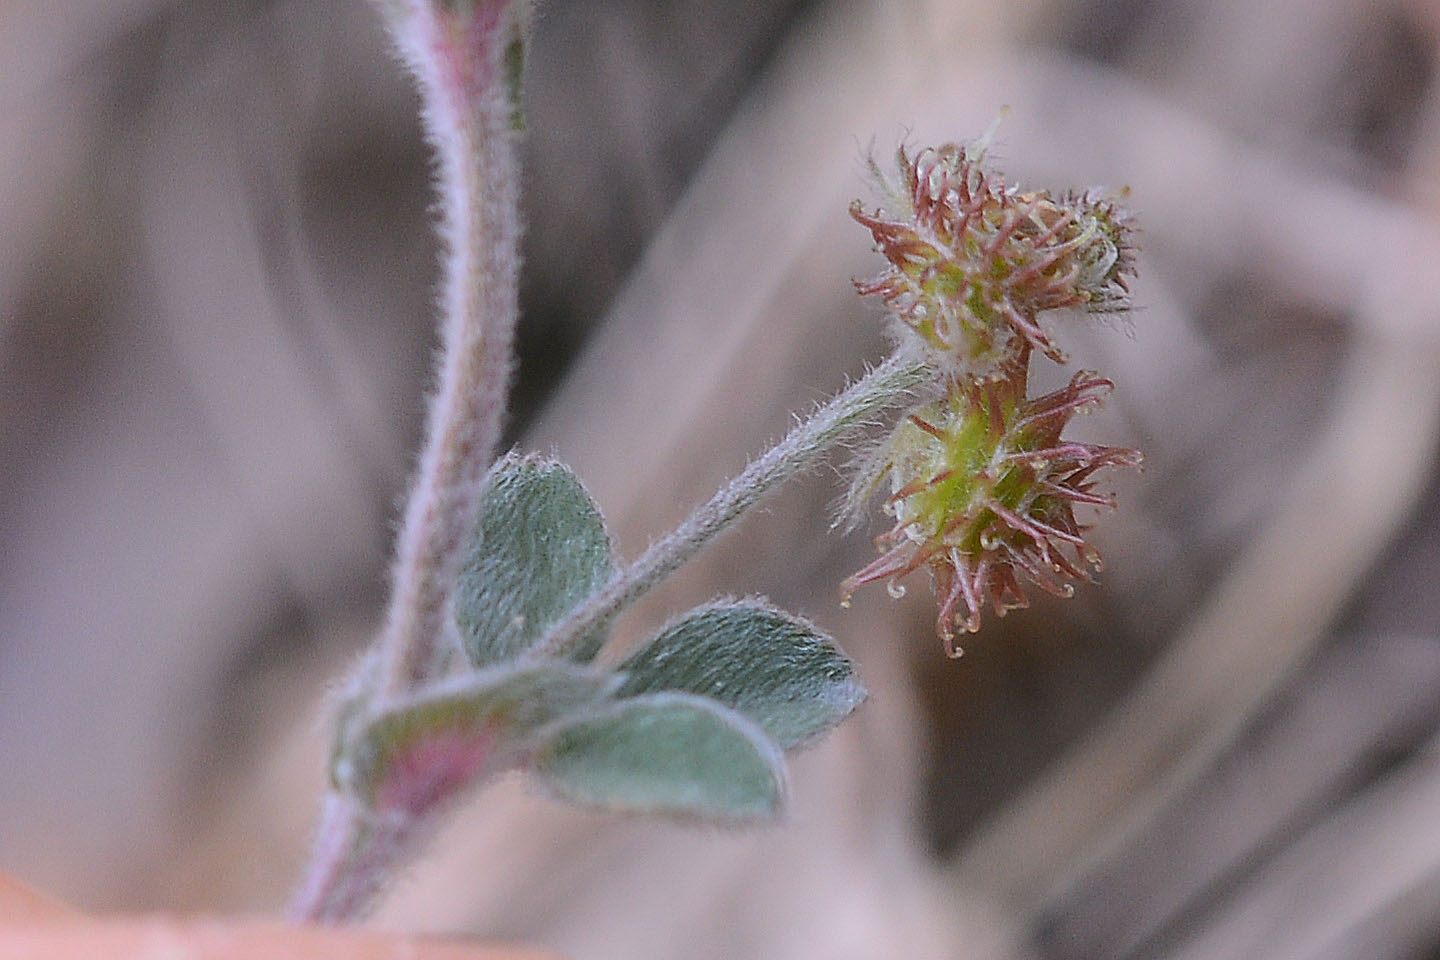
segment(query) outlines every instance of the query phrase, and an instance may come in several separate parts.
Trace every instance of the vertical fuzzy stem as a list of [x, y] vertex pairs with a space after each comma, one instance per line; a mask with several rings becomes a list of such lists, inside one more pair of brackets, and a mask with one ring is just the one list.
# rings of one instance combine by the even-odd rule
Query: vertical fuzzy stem
[[442, 237], [447, 245], [441, 299], [442, 342], [438, 375], [429, 409], [427, 437], [396, 549], [391, 600], [382, 636], [378, 696], [392, 699], [416, 688], [442, 663], [444, 626], [463, 547], [475, 523], [481, 483], [498, 444], [512, 363], [512, 341], [516, 322], [520, 234], [516, 112], [509, 69], [522, 41], [523, 5], [503, 0], [408, 0], [385, 7], [397, 45], [417, 80], [427, 136], [436, 154]]
[[[512, 363], [512, 344], [517, 317], [520, 229], [516, 85], [528, 0], [378, 0], [398, 49], [417, 80], [427, 138], [435, 151], [442, 238], [446, 246], [440, 305], [441, 344], [437, 377], [428, 411], [426, 439], [396, 548], [392, 592], [374, 670], [364, 674], [362, 695], [374, 703], [402, 698], [442, 670], [453, 589], [466, 540], [474, 528], [483, 479], [498, 446]], [[395, 866], [409, 854], [418, 824], [403, 820], [378, 822], [351, 797], [333, 791], [326, 799], [306, 875], [289, 912], [296, 922], [342, 922], [356, 919], [368, 911]]]

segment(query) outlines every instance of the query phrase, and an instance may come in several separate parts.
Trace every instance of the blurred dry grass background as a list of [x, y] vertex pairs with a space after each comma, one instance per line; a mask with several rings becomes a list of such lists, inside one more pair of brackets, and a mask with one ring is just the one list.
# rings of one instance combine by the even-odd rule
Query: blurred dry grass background
[[[514, 438], [572, 461], [605, 507], [630, 556], [784, 428], [788, 417], [882, 354], [875, 309], [848, 292], [875, 264], [844, 205], [864, 192], [862, 150], [975, 136], [1008, 103], [999, 156], [1010, 176], [1032, 185], [1129, 184], [1145, 230], [1139, 309], [1129, 334], [1077, 319], [1063, 338], [1079, 365], [1101, 368], [1120, 384], [1108, 411], [1082, 425], [1096, 437], [1146, 449], [1146, 473], [1117, 481], [1124, 507], [1097, 534], [1109, 561], [1101, 586], [988, 623], [957, 664], [941, 656], [924, 587], [895, 603], [878, 590], [841, 611], [835, 584], [870, 555], [864, 536], [826, 536], [833, 471], [797, 483], [631, 619], [637, 631], [683, 602], [761, 590], [816, 617], [856, 655], [874, 696], [853, 722], [796, 761], [790, 821], [753, 835], [700, 831], [569, 811], [508, 782], [479, 794], [385, 907], [381, 922], [542, 941], [574, 957], [1440, 958], [1440, 521], [1435, 440], [1440, 428], [1440, 11], [1431, 0], [547, 0], [537, 27], [529, 79], [528, 262]], [[0, 866], [91, 908], [275, 910], [298, 868], [321, 780], [321, 691], [366, 639], [381, 603], [388, 540], [416, 441], [431, 338], [426, 169], [409, 91], [364, 3], [333, 0], [14, 0], [0, 8], [0, 732]]]

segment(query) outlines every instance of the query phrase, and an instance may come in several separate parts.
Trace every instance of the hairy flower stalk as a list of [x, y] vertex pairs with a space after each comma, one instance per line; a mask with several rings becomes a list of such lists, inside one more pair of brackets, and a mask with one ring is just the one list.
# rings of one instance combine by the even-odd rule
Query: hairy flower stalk
[[697, 508], [677, 528], [653, 544], [630, 567], [617, 573], [610, 583], [547, 634], [531, 653], [533, 657], [566, 653], [625, 606], [633, 602], [695, 555], [700, 549], [782, 482], [800, 472], [864, 425], [871, 417], [907, 399], [914, 400], [914, 391], [933, 375], [924, 360], [907, 351], [900, 351], [798, 423], [786, 437], [748, 465], [744, 471]]
[[1138, 451], [1067, 441], [1061, 434], [1074, 413], [1098, 407], [1114, 384], [1093, 372], [1078, 372], [1066, 388], [1038, 398], [1027, 397], [1031, 358], [1038, 352], [1063, 365], [1067, 359], [1039, 320], [1042, 313], [1067, 308], [1103, 313], [1127, 310], [1134, 271], [1129, 224], [1123, 212], [1097, 191], [1054, 198], [1043, 192], [1019, 192], [982, 165], [984, 143], [970, 146], [944, 145], [910, 157], [902, 146], [898, 154], [899, 178], [881, 183], [896, 211], [867, 213], [857, 201], [851, 216], [868, 229], [889, 264], [881, 276], [855, 284], [860, 293], [882, 296], [899, 342], [918, 344], [943, 379], [943, 397], [911, 409], [860, 472], [848, 500], [855, 510], [888, 476], [890, 492], [883, 505], [895, 526], [876, 540], [883, 555], [843, 582], [846, 597], [862, 584], [884, 580], [895, 596], [903, 591], [898, 579], [922, 567], [930, 569], [939, 599], [938, 631], [950, 656], [959, 656], [954, 627], [977, 632], [986, 602], [999, 614], [1028, 604], [1024, 583], [1065, 597], [1101, 563], [1074, 511], [1077, 504], [1113, 507], [1113, 499], [1095, 490], [1095, 474], [1107, 466], [1139, 466]]

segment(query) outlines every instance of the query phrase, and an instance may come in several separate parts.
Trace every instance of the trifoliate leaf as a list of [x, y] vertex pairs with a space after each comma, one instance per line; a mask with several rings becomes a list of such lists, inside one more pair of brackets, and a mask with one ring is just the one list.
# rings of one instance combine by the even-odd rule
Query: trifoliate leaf
[[[460, 573], [455, 594], [456, 618], [466, 652], [473, 666], [484, 667], [511, 660], [533, 644], [556, 622], [608, 581], [613, 570], [612, 547], [601, 513], [575, 475], [564, 465], [544, 457], [511, 455], [500, 460], [488, 475], [474, 538]], [[604, 635], [596, 634], [573, 657], [585, 661], [596, 652]]]
[[782, 752], [755, 724], [742, 715], [708, 699], [685, 693], [657, 693], [616, 702], [558, 724], [535, 756], [534, 769], [554, 792], [566, 799], [611, 810], [676, 815], [731, 822], [760, 820], [776, 815], [785, 796], [785, 770]]
[[669, 625], [647, 646], [624, 661], [619, 669], [628, 675], [618, 691], [621, 697], [664, 690], [684, 691], [710, 697], [737, 710], [754, 720], [785, 749], [824, 733], [851, 712], [865, 698], [865, 690], [855, 677], [852, 664], [833, 640], [802, 619], [756, 601], [730, 601], [697, 608]]
[[614, 690], [617, 677], [569, 663], [554, 662], [522, 667], [507, 666], [477, 671], [439, 686], [386, 710], [359, 729], [341, 749], [333, 770], [337, 782], [378, 811], [419, 815], [481, 777], [515, 762], [530, 747], [533, 734], [549, 723], [604, 699]]

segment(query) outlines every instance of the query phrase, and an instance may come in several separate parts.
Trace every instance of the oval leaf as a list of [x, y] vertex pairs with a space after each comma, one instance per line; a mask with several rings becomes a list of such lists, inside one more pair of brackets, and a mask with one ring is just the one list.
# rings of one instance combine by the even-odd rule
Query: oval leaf
[[618, 678], [568, 663], [547, 663], [528, 667], [505, 667], [479, 671], [440, 685], [411, 700], [392, 707], [359, 728], [338, 755], [333, 774], [337, 783], [377, 811], [420, 815], [484, 775], [513, 763], [529, 746], [531, 736], [542, 727], [607, 697], [614, 689]]
[[[467, 655], [477, 668], [509, 661], [535, 643], [546, 629], [606, 583], [613, 571], [613, 548], [600, 511], [575, 475], [564, 464], [538, 455], [509, 455], [498, 462], [488, 476], [473, 541], [459, 575], [455, 596], [456, 618]], [[588, 661], [603, 640], [603, 634], [596, 634], [573, 657]]]
[[850, 713], [867, 695], [855, 676], [851, 661], [831, 639], [807, 621], [758, 601], [724, 601], [697, 608], [662, 629], [651, 643], [625, 660], [619, 669], [628, 675], [618, 691], [621, 697], [664, 690], [687, 691], [717, 700], [749, 716], [785, 749], [821, 735]]
[[611, 810], [678, 815], [733, 822], [772, 818], [782, 805], [785, 793], [784, 759], [779, 749], [746, 717], [705, 698], [679, 693], [661, 693], [619, 701], [558, 725], [535, 756], [535, 769], [553, 791], [565, 799]]

